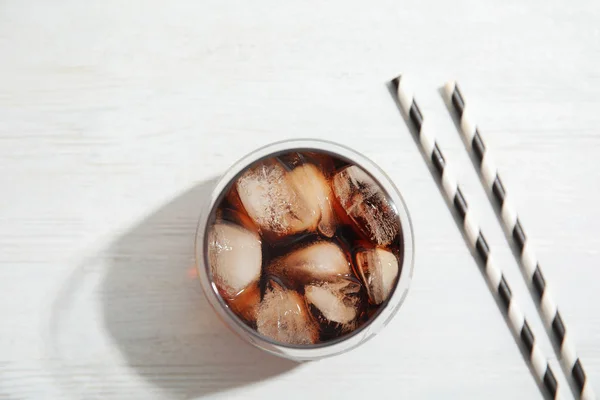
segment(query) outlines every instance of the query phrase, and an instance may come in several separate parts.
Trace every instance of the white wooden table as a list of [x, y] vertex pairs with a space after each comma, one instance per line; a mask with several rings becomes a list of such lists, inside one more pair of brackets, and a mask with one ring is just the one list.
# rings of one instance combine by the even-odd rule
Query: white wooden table
[[[458, 79], [491, 148], [507, 187], [511, 191], [596, 391], [600, 391], [600, 167], [600, 3], [594, 0], [422, 1], [198, 1], [2, 0], [0, 10], [0, 399], [118, 399], [269, 398], [530, 399], [542, 397], [404, 122], [384, 83], [401, 72], [411, 75], [420, 103], [459, 174], [498, 259], [555, 369], [561, 372], [518, 268], [437, 89], [449, 78]], [[315, 137], [336, 141], [362, 151], [387, 171], [401, 189], [413, 218], [416, 235], [416, 266], [412, 288], [400, 313], [376, 338], [349, 353], [319, 362], [298, 365], [260, 353], [231, 334], [210, 310], [193, 275], [193, 238], [199, 207], [213, 179], [240, 157], [259, 146], [284, 138]], [[563, 384], [564, 398], [572, 396]]]

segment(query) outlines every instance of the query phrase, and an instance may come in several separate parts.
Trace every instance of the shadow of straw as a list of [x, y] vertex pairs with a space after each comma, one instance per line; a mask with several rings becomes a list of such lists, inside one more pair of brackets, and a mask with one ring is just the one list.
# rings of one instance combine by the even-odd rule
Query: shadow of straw
[[[105, 274], [98, 287], [105, 333], [120, 352], [129, 369], [170, 397], [179, 399], [200, 397], [264, 380], [294, 368], [297, 363], [270, 355], [248, 344], [232, 333], [216, 315], [203, 295], [194, 264], [194, 238], [199, 211], [214, 187], [215, 179], [196, 186], [150, 215], [113, 243], [101, 256]], [[61, 338], [61, 315], [77, 297], [72, 295], [82, 283], [82, 279], [73, 278], [65, 287], [54, 306], [52, 335], [54, 336], [55, 357], [61, 357], [61, 352], [68, 352]], [[88, 386], [80, 386], [77, 391], [89, 398]]]
[[[480, 268], [479, 270], [491, 294], [495, 293], [495, 288], [493, 288], [485, 277], [485, 266], [479, 256], [471, 247], [467, 236], [462, 227], [462, 219], [456, 211], [453, 205], [443, 193], [444, 189], [436, 171], [421, 147], [418, 136], [418, 132], [409, 117], [403, 110], [399, 101], [397, 94], [397, 88], [396, 77], [393, 80], [386, 82], [388, 90], [400, 114], [403, 118], [416, 145], [424, 159], [433, 178], [437, 185], [441, 195], [444, 199], [462, 236], [464, 241], [472, 256], [476, 261]], [[547, 399], [553, 399], [546, 390], [542, 382], [538, 380], [530, 360], [527, 350], [522, 346], [522, 342], [519, 336], [515, 335], [510, 328], [510, 323], [508, 315], [505, 311], [500, 299], [496, 296], [492, 295], [504, 319], [507, 329], [513, 338], [532, 376], [535, 380], [541, 394]]]

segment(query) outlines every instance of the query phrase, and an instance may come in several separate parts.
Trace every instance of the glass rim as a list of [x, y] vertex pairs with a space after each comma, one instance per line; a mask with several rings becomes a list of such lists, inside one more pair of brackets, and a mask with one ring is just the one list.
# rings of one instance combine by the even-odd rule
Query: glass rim
[[[195, 244], [195, 261], [200, 281], [205, 295], [214, 310], [234, 333], [261, 349], [279, 356], [296, 360], [313, 360], [345, 352], [367, 341], [383, 328], [397, 312], [407, 296], [414, 269], [414, 236], [413, 225], [404, 200], [397, 187], [391, 179], [376, 163], [352, 148], [333, 142], [320, 139], [289, 139], [268, 144], [252, 151], [234, 163], [218, 180], [204, 206], [198, 222]], [[328, 153], [351, 162], [362, 168], [378, 182], [391, 200], [400, 220], [404, 245], [404, 252], [400, 275], [391, 296], [370, 320], [353, 332], [331, 341], [310, 345], [292, 345], [274, 341], [262, 335], [244, 323], [226, 304], [211, 278], [206, 241], [211, 214], [233, 180], [250, 165], [260, 160], [285, 151], [318, 151]]]

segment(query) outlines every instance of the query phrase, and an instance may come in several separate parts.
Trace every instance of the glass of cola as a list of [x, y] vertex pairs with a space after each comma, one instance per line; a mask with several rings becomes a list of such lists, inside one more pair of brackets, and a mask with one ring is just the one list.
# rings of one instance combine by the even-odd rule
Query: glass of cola
[[414, 249], [412, 226], [404, 201], [395, 185], [379, 167], [360, 153], [338, 144], [319, 140], [290, 140], [272, 144], [256, 150], [239, 161], [221, 177], [204, 207], [199, 223], [196, 240], [196, 257], [200, 280], [208, 300], [222, 320], [238, 335], [263, 350], [298, 361], [319, 359], [346, 351], [366, 341], [384, 326], [398, 310], [407, 293], [412, 274]]

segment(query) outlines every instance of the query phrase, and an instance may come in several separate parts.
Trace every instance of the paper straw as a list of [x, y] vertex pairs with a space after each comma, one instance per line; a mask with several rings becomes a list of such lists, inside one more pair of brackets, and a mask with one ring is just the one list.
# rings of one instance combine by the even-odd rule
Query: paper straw
[[441, 190], [455, 209], [462, 223], [459, 227], [465, 235], [468, 243], [474, 253], [478, 255], [480, 263], [484, 271], [484, 276], [488, 282], [493, 294], [497, 298], [502, 310], [508, 316], [507, 321], [509, 326], [528, 357], [528, 361], [537, 380], [551, 398], [559, 399], [558, 384], [554, 374], [542, 351], [536, 342], [533, 332], [530, 326], [513, 296], [507, 281], [500, 268], [494, 264], [488, 244], [473, 215], [469, 210], [467, 201], [434, 136], [429, 129], [404, 77], [401, 76], [392, 80], [402, 110], [416, 127], [417, 137], [427, 161], [431, 162], [437, 175], [441, 181]]
[[553, 299], [531, 244], [526, 235], [495, 166], [490, 150], [484, 143], [478, 128], [471, 118], [464, 98], [456, 83], [452, 81], [446, 84], [444, 90], [448, 104], [455, 110], [460, 124], [461, 130], [469, 151], [477, 162], [476, 167], [486, 189], [495, 202], [497, 213], [507, 234], [511, 239], [520, 256], [520, 265], [528, 283], [531, 294], [539, 305], [538, 309], [546, 325], [549, 334], [560, 351], [564, 372], [569, 376], [579, 398], [588, 400], [596, 398], [588, 381], [581, 362], [577, 355], [575, 348], [567, 333], [567, 328]]

